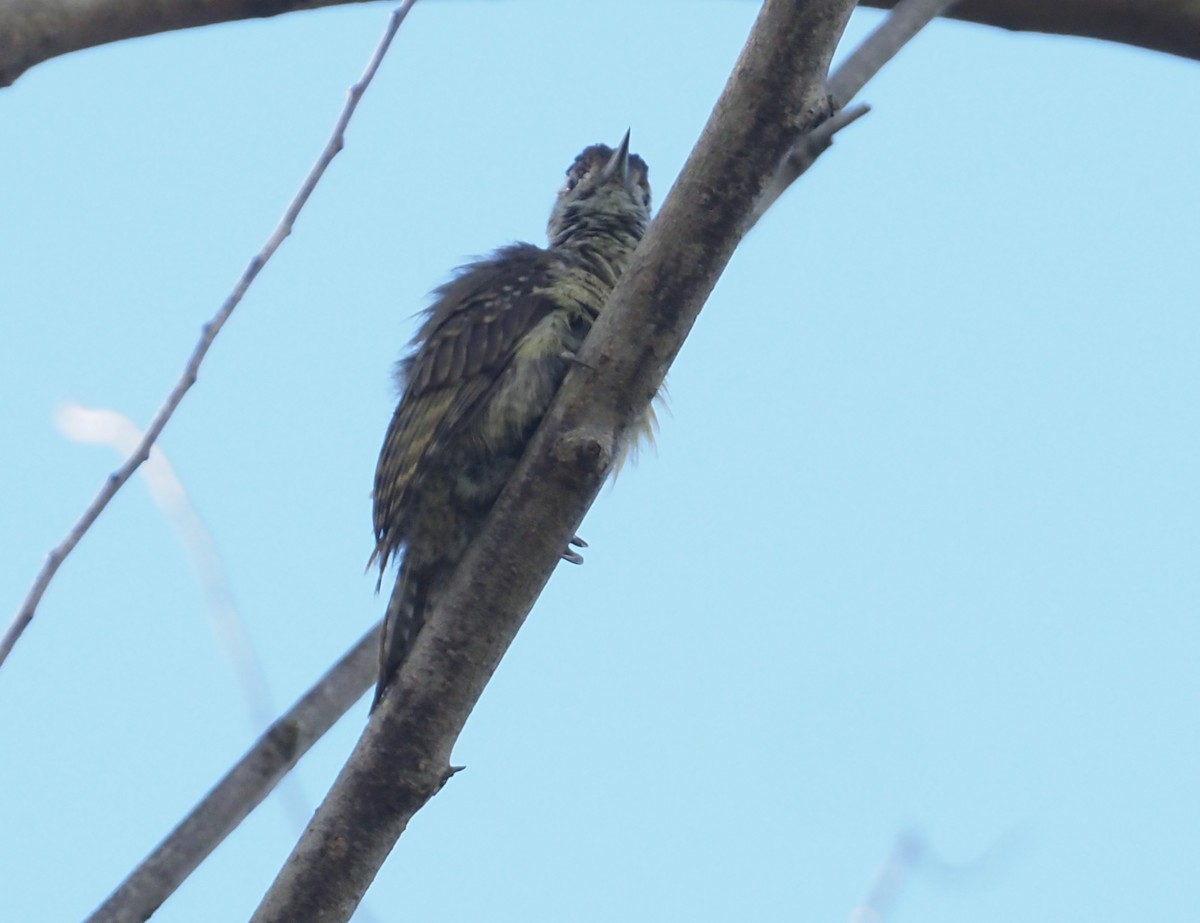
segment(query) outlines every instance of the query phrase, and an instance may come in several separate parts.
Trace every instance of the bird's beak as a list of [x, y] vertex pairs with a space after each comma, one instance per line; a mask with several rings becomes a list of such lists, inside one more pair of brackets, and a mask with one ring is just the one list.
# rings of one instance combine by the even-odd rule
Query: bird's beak
[[628, 167], [629, 153], [630, 131], [627, 130], [618, 148], [614, 151], [602, 172], [602, 177], [606, 180], [615, 176], [619, 177], [622, 183], [627, 183], [629, 171]]

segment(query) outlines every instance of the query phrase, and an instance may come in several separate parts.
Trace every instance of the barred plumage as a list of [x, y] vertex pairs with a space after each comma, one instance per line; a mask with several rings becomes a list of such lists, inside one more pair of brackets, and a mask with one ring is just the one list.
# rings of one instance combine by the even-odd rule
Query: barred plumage
[[461, 269], [452, 281], [439, 288], [397, 376], [403, 392], [387, 432], [376, 471], [374, 495], [375, 554], [381, 577], [390, 560], [402, 550], [404, 557], [385, 617], [375, 704], [379, 702], [424, 623], [424, 614], [444, 587], [513, 470], [648, 224], [650, 196], [646, 166], [640, 157], [628, 153], [628, 132], [617, 150], [598, 144], [585, 149], [570, 167], [548, 223], [549, 248], [517, 243]]

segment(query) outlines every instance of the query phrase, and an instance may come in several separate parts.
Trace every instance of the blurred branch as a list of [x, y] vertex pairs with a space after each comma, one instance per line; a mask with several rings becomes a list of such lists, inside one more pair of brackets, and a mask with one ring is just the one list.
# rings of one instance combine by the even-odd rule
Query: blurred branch
[[967, 861], [951, 862], [940, 856], [926, 837], [914, 831], [904, 832], [897, 836], [887, 858], [876, 870], [861, 902], [851, 912], [848, 923], [883, 923], [897, 903], [901, 892], [919, 873], [926, 881], [958, 885], [977, 884], [984, 878], [1012, 859], [1019, 846], [1016, 831], [1010, 831], [998, 837], [975, 857]]
[[[11, 84], [29, 68], [57, 56], [108, 43], [153, 34], [232, 21], [275, 16], [279, 14], [366, 0], [198, 0], [186, 3], [165, 3], [160, 0], [0, 0], [0, 88]], [[1200, 5], [1193, 0], [964, 0], [951, 17], [1018, 31], [1051, 33], [1107, 40], [1200, 60]], [[864, 5], [891, 9], [896, 0], [864, 0]]]
[[[251, 733], [258, 734], [271, 724], [278, 712], [263, 668], [237, 606], [215, 540], [194, 507], [183, 484], [160, 445], [155, 445], [139, 471], [153, 502], [173, 532], [191, 566], [205, 598], [208, 617], [218, 649], [228, 663], [246, 702]], [[108, 445], [123, 457], [133, 453], [144, 435], [131, 420], [118, 412], [67, 403], [58, 408], [55, 419], [61, 433], [75, 442]], [[301, 789], [299, 779], [292, 776], [281, 791], [281, 799], [297, 831], [302, 830], [312, 810]]]
[[[139, 471], [154, 503], [175, 535], [193, 570], [205, 598], [207, 615], [219, 650], [230, 666], [248, 707], [251, 730], [256, 733], [269, 724], [277, 713], [265, 674], [240, 614], [235, 605], [224, 566], [214, 540], [195, 509], [177, 473], [160, 446], [155, 445]], [[66, 403], [54, 414], [61, 433], [77, 443], [109, 445], [123, 458], [135, 452], [144, 435], [130, 419], [115, 411]]]
[[199, 865], [273, 789], [308, 750], [319, 740], [374, 683], [380, 627], [378, 623], [315, 684], [287, 713], [277, 720], [239, 761], [88, 919], [86, 923], [140, 923], [150, 917]]
[[419, 635], [389, 694], [374, 711], [352, 755], [252, 919], [256, 923], [348, 919], [411, 818], [451, 777], [451, 750], [477, 700], [609, 472], [617, 440], [644, 411], [744, 233], [753, 208], [801, 126], [812, 124], [824, 109], [829, 61], [853, 8], [854, 0], [766, 0], [731, 76], [693, 152], [583, 346], [579, 358], [520, 463]]
[[852, 910], [848, 923], [883, 923], [895, 902], [901, 889], [905, 885], [923, 856], [925, 849], [924, 841], [917, 834], [905, 833], [897, 837], [887, 857], [874, 874], [863, 900]]
[[97, 495], [61, 543], [49, 553], [28, 594], [0, 641], [1, 665], [33, 618], [40, 601], [58, 569], [113, 498], [150, 454], [152, 447], [188, 391], [197, 379], [200, 366], [220, 331], [264, 266], [291, 232], [297, 218], [332, 160], [345, 145], [344, 133], [362, 97], [379, 67], [400, 25], [416, 0], [404, 0], [392, 13], [385, 31], [358, 82], [350, 87], [346, 101], [327, 143], [276, 227], [258, 254], [252, 259], [231, 293], [211, 320], [203, 327], [202, 334], [178, 381], [156, 414], [137, 447], [122, 466], [108, 477]]

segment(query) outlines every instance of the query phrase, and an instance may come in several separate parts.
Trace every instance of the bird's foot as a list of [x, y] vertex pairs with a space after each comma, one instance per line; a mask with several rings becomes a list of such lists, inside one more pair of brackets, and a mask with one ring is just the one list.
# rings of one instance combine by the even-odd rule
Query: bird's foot
[[565, 351], [559, 355], [563, 359], [569, 363], [583, 367], [595, 372], [597, 370], [593, 366], [579, 359], [576, 353], [568, 351]]
[[584, 548], [588, 547], [588, 543], [576, 534], [569, 542], [569, 547], [562, 552], [561, 557], [567, 562], [581, 566], [584, 562], [583, 556], [576, 551], [570, 546], [574, 546], [580, 548]]

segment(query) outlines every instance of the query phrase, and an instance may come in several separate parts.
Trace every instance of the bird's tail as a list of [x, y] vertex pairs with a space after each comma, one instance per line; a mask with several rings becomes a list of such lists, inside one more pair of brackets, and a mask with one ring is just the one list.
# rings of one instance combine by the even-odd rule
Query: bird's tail
[[412, 647], [419, 632], [424, 625], [427, 602], [427, 590], [428, 582], [419, 575], [406, 556], [402, 565], [388, 603], [381, 637], [378, 680], [372, 706], [372, 712], [382, 699]]

